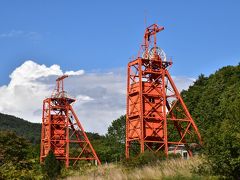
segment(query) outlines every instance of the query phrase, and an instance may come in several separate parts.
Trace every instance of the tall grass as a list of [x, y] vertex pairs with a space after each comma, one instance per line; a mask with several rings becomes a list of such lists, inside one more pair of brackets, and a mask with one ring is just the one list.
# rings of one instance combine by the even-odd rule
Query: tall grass
[[78, 171], [75, 171], [72, 176], [65, 178], [68, 180], [74, 180], [83, 179], [92, 180], [90, 179], [99, 180], [111, 180], [146, 179], [202, 179], [202, 178], [192, 173], [192, 169], [196, 167], [201, 163], [201, 159], [197, 157], [193, 157], [188, 160], [178, 159], [174, 159], [162, 161], [152, 165], [147, 165], [140, 168], [134, 168], [130, 169], [118, 164], [106, 164], [98, 167], [94, 167], [87, 170], [84, 173], [78, 174]]

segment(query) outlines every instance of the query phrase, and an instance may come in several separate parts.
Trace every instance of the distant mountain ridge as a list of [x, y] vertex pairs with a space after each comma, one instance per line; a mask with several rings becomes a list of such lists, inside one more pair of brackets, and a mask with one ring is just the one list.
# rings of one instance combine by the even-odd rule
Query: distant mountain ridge
[[15, 132], [18, 136], [21, 136], [25, 138], [31, 142], [32, 143], [36, 144], [40, 143], [41, 128], [41, 124], [39, 123], [33, 123], [25, 120], [21, 118], [16, 117], [12, 115], [8, 115], [6, 114], [0, 113], [0, 131], [11, 131]]
[[[30, 142], [34, 144], [40, 144], [41, 130], [41, 123], [33, 123], [28, 121], [21, 118], [16, 117], [12, 115], [8, 115], [6, 114], [0, 113], [0, 131], [11, 131], [15, 132], [18, 136], [24, 137], [26, 139]], [[103, 136], [98, 134], [99, 133], [87, 132], [86, 132], [89, 139], [92, 140], [97, 140], [103, 138]]]

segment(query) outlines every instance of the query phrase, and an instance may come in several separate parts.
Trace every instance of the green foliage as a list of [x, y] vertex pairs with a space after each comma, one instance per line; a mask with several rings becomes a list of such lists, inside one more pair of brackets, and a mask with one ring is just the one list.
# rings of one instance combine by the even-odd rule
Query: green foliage
[[39, 163], [34, 156], [34, 154], [30, 153], [33, 151], [33, 147], [23, 138], [17, 136], [15, 133], [11, 132], [0, 131], [0, 179], [32, 179], [35, 177], [41, 177], [41, 175], [39, 171], [38, 172], [39, 167]]
[[239, 132], [240, 124], [240, 108], [239, 110], [240, 104], [240, 94], [233, 102], [232, 100], [230, 108], [228, 104], [229, 99], [226, 99], [225, 103], [226, 103], [225, 111], [228, 111], [222, 122], [215, 126], [210, 128], [206, 134], [207, 139], [205, 139], [205, 154], [207, 155], [209, 162], [212, 167], [213, 174], [218, 174], [226, 176], [229, 176], [237, 178], [239, 177], [240, 167], [240, 130]]
[[93, 140], [92, 143], [98, 155], [102, 162], [117, 162], [125, 158], [125, 123], [126, 117], [124, 116], [120, 116], [118, 119], [114, 120], [110, 126], [109, 125], [107, 135], [96, 140]]
[[29, 145], [24, 138], [18, 137], [15, 133], [11, 132], [6, 132], [0, 131], [0, 155], [1, 153], [0, 160], [0, 164], [2, 164], [6, 162], [21, 163], [23, 163], [27, 158], [28, 153], [29, 149]]
[[125, 126], [126, 116], [120, 116], [118, 119], [114, 120], [110, 126], [108, 127], [108, 131], [106, 135], [106, 144], [109, 146], [110, 150], [111, 157], [109, 157], [109, 160], [112, 161], [118, 161], [124, 158], [125, 156]]
[[110, 126], [108, 127], [108, 131], [106, 136], [108, 139], [112, 139], [112, 140], [116, 141], [116, 143], [120, 144], [124, 144], [125, 142], [125, 132], [126, 116], [120, 116], [118, 119], [114, 120]]
[[221, 175], [226, 177], [239, 178], [240, 166], [240, 66], [228, 66], [221, 69], [208, 77], [200, 76], [193, 86], [190, 87], [188, 91], [181, 92], [185, 101], [194, 119], [198, 126], [204, 141], [204, 153], [207, 158], [207, 164], [205, 167], [201, 166], [201, 171], [207, 170], [206, 171], [215, 175]]
[[131, 157], [128, 159], [124, 159], [126, 160], [122, 161], [123, 165], [129, 168], [141, 167], [146, 165], [149, 164], [153, 165], [162, 160], [164, 160], [166, 159], [164, 154], [162, 152], [156, 153], [154, 153], [149, 151], [145, 151], [145, 152], [136, 157]]
[[42, 165], [42, 170], [44, 174], [47, 179], [55, 179], [60, 175], [61, 171], [61, 167], [60, 163], [56, 158], [53, 152], [51, 151], [50, 150], [46, 158], [45, 159], [43, 167]]

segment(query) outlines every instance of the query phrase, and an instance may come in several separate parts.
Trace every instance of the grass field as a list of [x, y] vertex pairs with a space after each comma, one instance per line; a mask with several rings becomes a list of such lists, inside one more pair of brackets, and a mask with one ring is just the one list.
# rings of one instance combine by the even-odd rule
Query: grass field
[[194, 157], [188, 160], [178, 159], [173, 159], [159, 162], [154, 165], [148, 165], [138, 168], [127, 168], [119, 164], [105, 164], [101, 166], [88, 168], [84, 171], [80, 170], [75, 170], [70, 173], [72, 174], [65, 179], [69, 180], [88, 179], [100, 180], [104, 180], [109, 179], [113, 180], [142, 179], [218, 179], [213, 177], [205, 177], [197, 175], [193, 173], [193, 169], [201, 163], [201, 159], [197, 157]]

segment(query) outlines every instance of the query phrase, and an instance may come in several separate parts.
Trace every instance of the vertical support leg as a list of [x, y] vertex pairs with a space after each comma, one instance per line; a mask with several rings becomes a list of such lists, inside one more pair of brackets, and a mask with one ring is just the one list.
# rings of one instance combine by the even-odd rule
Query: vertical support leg
[[131, 69], [129, 65], [128, 64], [128, 69], [127, 74], [128, 72], [127, 83], [127, 102], [126, 117], [126, 127], [125, 125], [126, 129], [126, 132], [125, 136], [126, 134], [125, 143], [125, 155], [128, 160], [129, 157], [129, 150], [130, 146], [128, 134], [129, 132], [129, 124], [128, 120], [129, 108], [129, 94], [130, 78], [130, 70], [131, 72], [130, 68]]
[[42, 114], [42, 121], [41, 136], [41, 143], [40, 158], [40, 163], [43, 163], [44, 150], [44, 146], [45, 132], [44, 133], [45, 129], [45, 100], [43, 101]]
[[66, 131], [66, 143], [65, 141], [66, 149], [66, 153], [65, 158], [66, 156], [65, 164], [67, 169], [69, 166], [69, 107], [67, 107], [65, 114], [65, 121], [66, 127], [65, 125]]
[[143, 103], [143, 90], [142, 75], [143, 75], [142, 72], [143, 74], [142, 69], [142, 60], [140, 59], [138, 60], [139, 74], [139, 82], [140, 88], [139, 86], [140, 90], [139, 94], [140, 96], [140, 113], [141, 129], [140, 145], [140, 153], [144, 153], [145, 148], [144, 147], [144, 135], [145, 129], [144, 125], [145, 126], [144, 120]]
[[129, 157], [129, 152], [130, 144], [127, 140], [126, 143], [126, 153], [125, 151], [126, 159], [130, 158]]
[[51, 109], [52, 111], [51, 99], [48, 99], [48, 103], [47, 101], [48, 105], [47, 116], [46, 120], [47, 122], [47, 126], [46, 128], [48, 133], [47, 134], [48, 148], [46, 156], [48, 154], [51, 149], [51, 145], [52, 135], [51, 137], [52, 131], [51, 133], [52, 129], [52, 124]]
[[141, 139], [141, 145], [140, 143], [141, 148], [140, 146], [141, 150], [140, 148], [141, 153], [144, 153], [144, 149], [145, 151], [144, 146], [144, 141], [145, 140]]
[[163, 113], [164, 121], [163, 119], [164, 125], [164, 131], [163, 129], [164, 133], [163, 131], [164, 135], [164, 139], [165, 153], [167, 158], [168, 156], [168, 138], [167, 125], [166, 110], [166, 98], [165, 83], [165, 69], [162, 69], [162, 84], [163, 100]]

